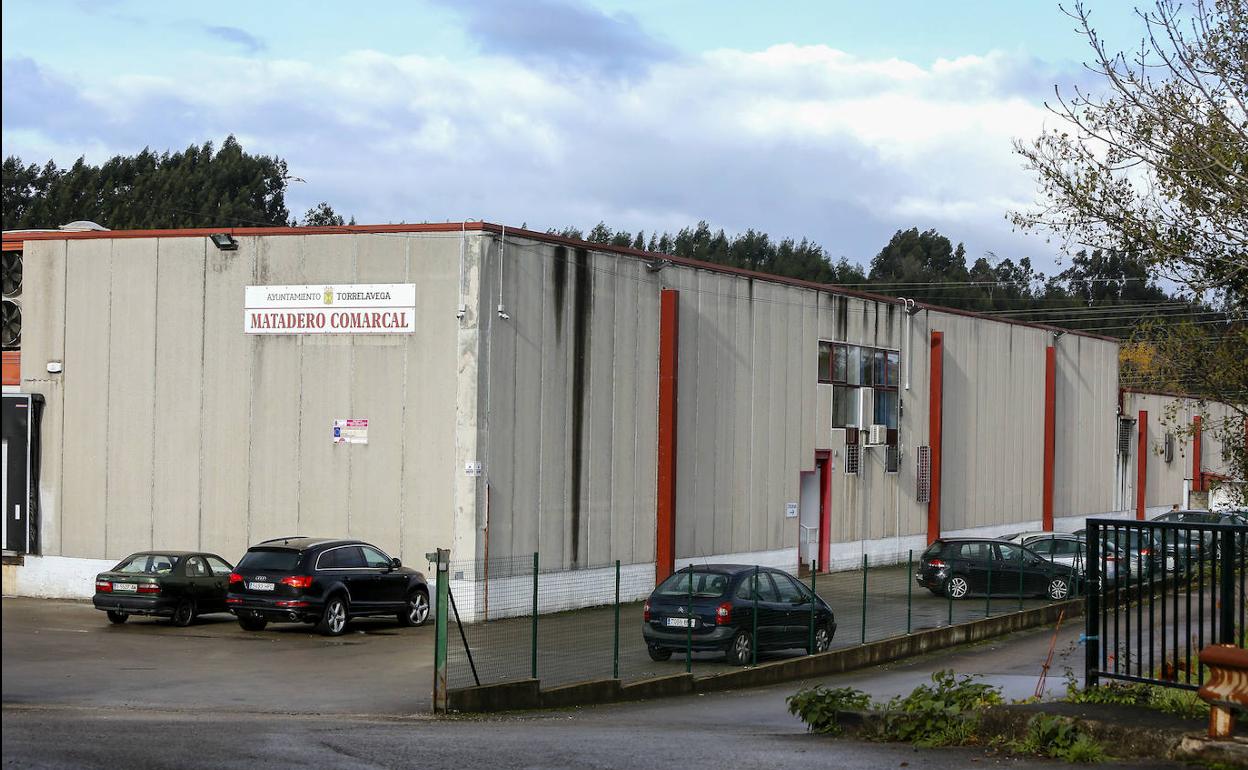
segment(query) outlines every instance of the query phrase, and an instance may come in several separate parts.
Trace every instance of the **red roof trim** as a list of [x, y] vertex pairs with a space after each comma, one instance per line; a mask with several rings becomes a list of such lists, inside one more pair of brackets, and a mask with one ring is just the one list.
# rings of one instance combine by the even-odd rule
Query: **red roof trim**
[[[24, 241], [99, 239], [206, 237], [215, 233], [226, 233], [237, 236], [344, 235], [354, 234], [477, 232], [501, 233], [547, 242], [630, 256], [650, 261], [661, 258], [672, 264], [887, 303], [900, 303], [899, 298], [809, 281], [624, 247], [583, 241], [531, 230], [507, 227], [482, 221], [448, 223], [325, 226], [311, 227], [256, 227], [89, 231], [5, 232], [3, 236], [3, 248], [7, 250], [21, 249]], [[916, 301], [913, 306], [926, 310], [1119, 343], [1117, 338], [1037, 323], [993, 317], [985, 314]]]

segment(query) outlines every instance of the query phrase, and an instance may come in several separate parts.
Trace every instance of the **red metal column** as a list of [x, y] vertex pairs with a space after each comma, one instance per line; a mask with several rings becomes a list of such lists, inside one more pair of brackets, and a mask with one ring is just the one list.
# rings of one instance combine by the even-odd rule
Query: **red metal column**
[[675, 550], [676, 448], [678, 333], [678, 290], [664, 289], [661, 294], [659, 344], [656, 526], [656, 585], [674, 572]]
[[1055, 417], [1056, 359], [1054, 346], [1047, 346], [1046, 351], [1044, 433], [1043, 479], [1042, 500], [1042, 529], [1049, 532], [1053, 529], [1055, 442]]
[[930, 467], [930, 484], [928, 510], [927, 535], [928, 545], [941, 536], [941, 452], [943, 421], [943, 332], [932, 330], [930, 338], [929, 415], [929, 442], [931, 450]]
[[824, 572], [828, 571], [830, 558], [831, 494], [832, 462], [830, 452], [820, 452], [817, 467], [820, 471], [820, 514], [818, 544], [818, 569]]
[[1147, 429], [1148, 411], [1140, 410], [1138, 414], [1137, 468], [1136, 503], [1136, 519], [1141, 521], [1145, 520], [1146, 493], [1147, 487], [1147, 460], [1148, 454]]
[[1192, 486], [1192, 491], [1203, 491], [1202, 464], [1202, 448], [1201, 444], [1202, 440], [1202, 417], [1198, 415], [1193, 417], [1193, 466], [1192, 471], [1193, 475]]

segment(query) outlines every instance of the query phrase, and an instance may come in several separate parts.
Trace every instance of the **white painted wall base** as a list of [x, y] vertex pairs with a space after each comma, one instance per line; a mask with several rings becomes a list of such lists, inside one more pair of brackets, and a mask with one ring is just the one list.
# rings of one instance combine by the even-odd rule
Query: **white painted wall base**
[[3, 573], [3, 595], [8, 596], [20, 596], [52, 598], [90, 599], [94, 593], [94, 580], [97, 573], [109, 570], [116, 562], [111, 560], [76, 558], [53, 556], [25, 556], [23, 565], [5, 565]]
[[676, 558], [674, 567], [678, 570], [686, 566], [709, 564], [731, 564], [754, 565], [769, 567], [792, 571], [796, 570], [799, 562], [798, 547], [794, 547], [775, 550], [712, 555], [689, 558]]
[[875, 566], [903, 563], [908, 559], [909, 553], [913, 549], [916, 560], [926, 547], [926, 535], [912, 535], [899, 538], [895, 537], [864, 541], [853, 541], [841, 543], [833, 543], [829, 545], [829, 572], [859, 569], [862, 565], [863, 554], [867, 556], [870, 565]]
[[[461, 620], [467, 622], [529, 616], [533, 608], [533, 575], [529, 573], [485, 580], [457, 579], [452, 577], [450, 589]], [[538, 614], [546, 614], [582, 608], [613, 604], [615, 593], [615, 567], [611, 567], [557, 572], [543, 572], [538, 574]], [[620, 565], [620, 602], [635, 602], [645, 599], [655, 586], [655, 568], [653, 563]]]

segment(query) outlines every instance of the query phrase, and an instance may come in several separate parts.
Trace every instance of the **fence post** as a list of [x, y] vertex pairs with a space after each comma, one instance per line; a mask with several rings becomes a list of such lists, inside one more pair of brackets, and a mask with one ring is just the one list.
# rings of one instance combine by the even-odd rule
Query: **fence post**
[[[1099, 665], [1100, 637], [1100, 605], [1101, 591], [1100, 570], [1101, 564], [1100, 525], [1095, 522], [1089, 522], [1086, 530], [1087, 536], [1088, 570], [1086, 583], [1088, 587], [1085, 610], [1085, 688], [1096, 686], [1098, 682], [1096, 672]], [[1116, 573], [1115, 592], [1119, 583], [1123, 578], [1120, 573]]]
[[989, 552], [987, 576], [987, 587], [985, 599], [985, 617], [989, 617], [991, 613], [991, 595], [993, 587], [992, 576], [993, 578], [993, 567], [995, 559], [995, 554], [991, 545], [988, 548]]
[[860, 643], [865, 644], [866, 634], [867, 606], [868, 567], [869, 563], [867, 554], [863, 553], [862, 607], [861, 614], [861, 622]]
[[538, 679], [538, 585], [539, 563], [539, 553], [535, 551], [533, 557], [532, 602], [531, 635], [531, 678]]
[[435, 639], [433, 703], [433, 711], [445, 713], [447, 704], [448, 597], [449, 593], [448, 569], [449, 565], [449, 550], [436, 548], [436, 552], [426, 553], [426, 558], [435, 564], [436, 575], [435, 592], [436, 599], [435, 612]]
[[752, 597], [753, 601], [752, 618], [751, 653], [751, 665], [757, 665], [758, 636], [757, 632], [758, 626], [758, 566], [755, 564], [754, 569], [752, 587]]
[[619, 679], [619, 652], [620, 630], [620, 560], [616, 559], [615, 564], [614, 629], [613, 662], [613, 679]]
[[[1026, 562], [1026, 553], [1022, 551], [1023, 546], [1020, 544], [1020, 550], [1018, 564], [1018, 611], [1022, 612], [1023, 606], [1024, 569]], [[1052, 553], [1052, 548], [1050, 552]]]
[[687, 636], [686, 655], [686, 673], [692, 673], [692, 625], [694, 621], [693, 598], [693, 568], [689, 566], [688, 579], [688, 603], [686, 621]]
[[946, 587], [945, 593], [947, 600], [947, 626], [953, 626], [953, 602], [952, 595]]
[[818, 599], [815, 592], [816, 574], [816, 563], [813, 559], [811, 562], [811, 583], [812, 599], [810, 603], [809, 632], [809, 644], [808, 648], [811, 654], [816, 653], [815, 644], [815, 628], [816, 608]]
[[909, 635], [912, 631], [912, 596], [914, 580], [913, 561], [913, 548], [908, 551], [907, 570], [905, 577], [907, 584], [907, 621], [906, 634]]
[[1218, 549], [1220, 560], [1220, 601], [1221, 617], [1219, 621], [1220, 644], [1236, 644], [1235, 631], [1235, 596], [1234, 569], [1236, 552], [1234, 532], [1228, 529], [1220, 533], [1221, 544]]

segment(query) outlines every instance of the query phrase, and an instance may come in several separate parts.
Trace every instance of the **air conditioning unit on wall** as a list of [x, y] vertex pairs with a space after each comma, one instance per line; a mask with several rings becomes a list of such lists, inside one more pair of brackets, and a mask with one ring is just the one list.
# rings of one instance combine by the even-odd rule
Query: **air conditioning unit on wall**
[[882, 424], [871, 424], [867, 433], [867, 445], [882, 445], [887, 443], [887, 427]]

